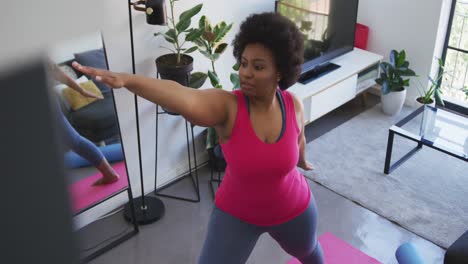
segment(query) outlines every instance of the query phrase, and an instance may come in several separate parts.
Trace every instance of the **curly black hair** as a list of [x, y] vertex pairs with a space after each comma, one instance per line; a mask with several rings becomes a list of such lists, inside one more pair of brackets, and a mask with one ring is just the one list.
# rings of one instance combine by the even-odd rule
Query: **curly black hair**
[[276, 66], [282, 77], [279, 82], [279, 86], [281, 90], [285, 90], [294, 84], [297, 80], [301, 72], [301, 67], [303, 63], [304, 45], [304, 37], [293, 21], [277, 13], [267, 12], [268, 13], [254, 14], [249, 16], [240, 26], [240, 30], [233, 40], [233, 53], [238, 62], [240, 62], [243, 51], [248, 44], [253, 44], [258, 43], [268, 48], [272, 52]]

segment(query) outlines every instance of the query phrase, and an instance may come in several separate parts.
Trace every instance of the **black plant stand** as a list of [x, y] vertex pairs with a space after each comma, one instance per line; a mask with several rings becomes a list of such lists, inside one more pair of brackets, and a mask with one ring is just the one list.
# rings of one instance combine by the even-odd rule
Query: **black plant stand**
[[[155, 139], [156, 143], [155, 154], [155, 179], [154, 194], [158, 196], [169, 198], [196, 203], [200, 202], [200, 195], [198, 169], [197, 159], [196, 154], [195, 143], [194, 130], [193, 132], [194, 125], [189, 122], [185, 119], [187, 152], [189, 167], [188, 171], [177, 176], [177, 180], [174, 181], [169, 184], [158, 189], [157, 186], [158, 164], [158, 134], [159, 115], [166, 114], [173, 116], [180, 116], [180, 114], [168, 111], [168, 110], [161, 107], [162, 111], [160, 111], [160, 106], [156, 104], [156, 135]], [[197, 198], [190, 198], [179, 196], [164, 194], [160, 192], [173, 185], [186, 178], [186, 177], [190, 177]], [[189, 130], [190, 125], [192, 144], [194, 163], [194, 167], [192, 167], [191, 155], [190, 151]], [[190, 77], [188, 74], [187, 79], [187, 84]], [[159, 77], [159, 71], [156, 76]]]
[[210, 182], [210, 187], [212, 194], [214, 200], [215, 196], [215, 189], [214, 185], [217, 184], [217, 188], [219, 188], [221, 183], [221, 172], [219, 171], [217, 171], [217, 178], [214, 178], [214, 170], [215, 169], [211, 168], [211, 174], [209, 182]]
[[[212, 194], [213, 199], [215, 199], [215, 193], [216, 193], [214, 185], [218, 184], [217, 185], [217, 188], [219, 188], [222, 181], [221, 176], [221, 172], [225, 170], [226, 165], [224, 160], [221, 156], [216, 154], [216, 146], [214, 147], [208, 151], [210, 160], [209, 162], [210, 170], [210, 178], [209, 183]], [[217, 173], [217, 177], [214, 176], [215, 170]]]

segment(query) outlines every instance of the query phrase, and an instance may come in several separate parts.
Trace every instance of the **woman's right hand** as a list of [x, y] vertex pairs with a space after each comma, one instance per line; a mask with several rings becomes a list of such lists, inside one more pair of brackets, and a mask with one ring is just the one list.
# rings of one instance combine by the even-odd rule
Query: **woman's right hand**
[[107, 85], [112, 88], [121, 88], [125, 86], [125, 74], [123, 73], [117, 73], [101, 69], [85, 66], [83, 66], [76, 62], [73, 62], [72, 65], [75, 69], [89, 76], [90, 76], [98, 81], [105, 83]]

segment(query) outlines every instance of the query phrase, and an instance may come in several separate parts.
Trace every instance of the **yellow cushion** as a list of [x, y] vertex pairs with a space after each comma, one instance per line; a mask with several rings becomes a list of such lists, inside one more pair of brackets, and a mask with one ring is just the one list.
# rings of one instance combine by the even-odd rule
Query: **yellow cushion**
[[[86, 97], [82, 95], [73, 89], [69, 87], [68, 87], [62, 90], [63, 97], [67, 100], [67, 101], [71, 108], [75, 111], [79, 110], [81, 108], [99, 99], [94, 98]], [[90, 81], [83, 82], [79, 84], [82, 88], [96, 95], [101, 96], [103, 96], [101, 92], [92, 80], [88, 80]]]

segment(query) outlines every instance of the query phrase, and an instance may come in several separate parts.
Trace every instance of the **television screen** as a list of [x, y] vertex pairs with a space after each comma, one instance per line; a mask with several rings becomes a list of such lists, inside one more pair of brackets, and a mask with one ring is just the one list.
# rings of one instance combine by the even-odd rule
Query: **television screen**
[[276, 2], [276, 11], [296, 23], [298, 27], [304, 35], [305, 39], [304, 48], [304, 58], [303, 73], [318, 65], [326, 62], [353, 49], [358, 5], [358, 0], [280, 0]]

